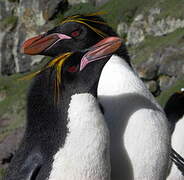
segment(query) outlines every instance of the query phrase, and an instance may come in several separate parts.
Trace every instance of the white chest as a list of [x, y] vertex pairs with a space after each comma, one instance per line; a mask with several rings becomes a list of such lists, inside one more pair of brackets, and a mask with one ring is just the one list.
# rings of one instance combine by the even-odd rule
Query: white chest
[[112, 179], [118, 180], [123, 178], [128, 179], [134, 178], [135, 180], [142, 179], [160, 180], [166, 177], [166, 167], [168, 164], [168, 159], [170, 147], [170, 137], [168, 129], [168, 122], [162, 110], [144, 84], [132, 70], [124, 60], [116, 56], [112, 56], [111, 58], [104, 68], [101, 75], [98, 87], [98, 97], [100, 102], [104, 108], [105, 114], [104, 114], [110, 130], [110, 137], [111, 144], [110, 148], [111, 152], [111, 157]]
[[66, 138], [64, 146], [59, 150], [55, 156], [53, 165], [49, 180], [110, 180], [110, 164], [109, 157], [110, 159], [109, 150], [109, 133], [103, 116], [99, 108], [98, 104], [96, 100], [92, 95], [88, 94], [77, 94], [72, 97], [70, 105], [68, 112], [68, 116], [69, 120], [68, 127], [69, 131]]

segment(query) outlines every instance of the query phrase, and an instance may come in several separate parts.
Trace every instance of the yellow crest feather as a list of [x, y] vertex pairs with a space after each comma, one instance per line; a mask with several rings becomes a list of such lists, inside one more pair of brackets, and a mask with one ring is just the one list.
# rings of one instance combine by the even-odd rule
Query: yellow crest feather
[[107, 14], [107, 12], [103, 11], [97, 11], [99, 12], [89, 13], [91, 14], [86, 14], [86, 16], [98, 16]]
[[107, 23], [103, 21], [99, 21], [94, 19], [95, 20], [87, 18], [88, 17], [90, 17], [100, 15], [105, 14], [105, 12], [97, 12], [95, 13], [87, 14], [83, 16], [81, 15], [76, 15], [70, 16], [65, 19], [60, 23], [63, 24], [64, 24], [68, 22], [76, 22], [82, 24], [83, 24], [88, 27], [99, 35], [104, 38], [105, 37], [107, 37], [107, 34], [102, 31], [101, 30], [94, 27], [87, 22], [90, 22], [98, 24], [107, 25]]
[[57, 101], [60, 95], [61, 76], [62, 69], [64, 62], [74, 53], [70, 52], [68, 52], [61, 55], [62, 56], [57, 57], [49, 62], [49, 63], [39, 70], [37, 71], [24, 76], [25, 77], [23, 77], [18, 80], [26, 80], [31, 79], [36, 76], [43, 72], [44, 71], [50, 68], [54, 67], [56, 71], [56, 73], [54, 81], [54, 87], [55, 85], [54, 89], [55, 93], [54, 92], [55, 98], [56, 99], [57, 97]]

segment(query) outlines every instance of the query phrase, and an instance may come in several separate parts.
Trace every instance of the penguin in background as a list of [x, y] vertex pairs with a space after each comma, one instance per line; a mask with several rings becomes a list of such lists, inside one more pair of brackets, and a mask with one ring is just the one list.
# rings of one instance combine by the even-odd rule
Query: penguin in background
[[170, 121], [171, 127], [171, 129], [170, 127], [172, 134], [174, 130], [177, 123], [178, 122], [181, 120], [184, 114], [184, 88], [180, 88], [182, 89], [180, 91], [176, 92], [170, 96], [166, 103], [164, 107], [164, 110], [168, 119], [169, 123]]
[[175, 150], [172, 150], [173, 152], [171, 156], [172, 160], [173, 160], [170, 172], [168, 177], [167, 180], [183, 180], [184, 178], [184, 159], [181, 157], [184, 157], [184, 140], [183, 142], [184, 136], [184, 90], [183, 87], [180, 91], [173, 94], [171, 96], [166, 103], [164, 109], [170, 124], [170, 127], [172, 135], [171, 141], [172, 147]]
[[[49, 152], [46, 148], [44, 154], [46, 157], [42, 159], [42, 163], [39, 168], [35, 170], [39, 154], [37, 154], [25, 164], [17, 161], [16, 156], [10, 167], [5, 180], [42, 180], [46, 179], [51, 180], [59, 180], [63, 179], [67, 180], [110, 180], [110, 171], [109, 136], [109, 132], [105, 121], [96, 98], [98, 81], [103, 67], [108, 60], [110, 54], [117, 50], [121, 44], [121, 40], [115, 36], [101, 41], [90, 49], [87, 50], [87, 53], [79, 52], [71, 53], [67, 59], [54, 59], [35, 76], [38, 78], [47, 72], [50, 87], [45, 86], [52, 95], [48, 96], [53, 98], [48, 101], [51, 103], [56, 103], [54, 100], [57, 95], [57, 104], [51, 104], [56, 109], [58, 118], [56, 122], [55, 117], [49, 121], [40, 121], [41, 125], [37, 122], [35, 126], [39, 127], [41, 132], [35, 135], [37, 137], [37, 141], [30, 141], [29, 144], [36, 143], [42, 147], [44, 142], [39, 139], [39, 137], [43, 137], [44, 130], [45, 140], [48, 144], [48, 148], [52, 149], [55, 148], [54, 153], [47, 154]], [[53, 94], [58, 91], [57, 86], [54, 86], [56, 80], [59, 84], [60, 94]], [[46, 134], [53, 130], [52, 135], [53, 133], [52, 139]], [[55, 130], [62, 132], [60, 133], [66, 132], [64, 137]], [[27, 140], [27, 133], [31, 133], [26, 131], [25, 137], [23, 141]], [[26, 156], [26, 151], [21, 152]], [[58, 70], [59, 63], [61, 65]], [[51, 118], [54, 114], [50, 114]], [[100, 59], [103, 61], [96, 61]]]
[[[125, 179], [129, 180], [136, 179], [157, 180], [166, 179], [169, 160], [170, 148], [170, 134], [168, 126], [168, 122], [162, 109], [131, 67], [129, 57], [124, 44], [112, 55], [112, 56], [103, 68], [98, 87], [98, 98], [103, 108], [106, 121], [110, 130], [110, 138], [111, 144], [110, 148], [111, 164], [111, 179], [114, 180]], [[23, 52], [29, 54], [38, 54], [56, 56], [61, 53], [69, 51], [75, 51], [81, 48], [88, 48], [87, 46], [94, 43], [98, 39], [102, 39], [106, 36], [117, 36], [115, 32], [106, 24], [97, 17], [93, 16], [75, 15], [64, 20], [61, 25], [44, 34], [28, 40], [23, 46]]]

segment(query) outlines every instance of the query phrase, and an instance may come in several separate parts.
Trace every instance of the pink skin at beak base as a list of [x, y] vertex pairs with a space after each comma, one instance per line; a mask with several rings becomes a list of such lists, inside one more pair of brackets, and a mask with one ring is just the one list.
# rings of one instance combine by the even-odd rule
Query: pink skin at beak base
[[82, 57], [80, 65], [80, 71], [81, 71], [90, 63], [94, 61], [102, 59], [113, 53], [117, 50], [118, 50], [122, 43], [121, 39], [118, 37], [107, 37], [96, 44], [90, 49], [93, 49], [89, 51]]

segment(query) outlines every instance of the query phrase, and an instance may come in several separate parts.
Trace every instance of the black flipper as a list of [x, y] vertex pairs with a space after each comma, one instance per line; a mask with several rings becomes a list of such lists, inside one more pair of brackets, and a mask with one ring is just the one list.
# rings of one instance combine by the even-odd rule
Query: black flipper
[[181, 172], [184, 177], [184, 158], [182, 157], [172, 148], [171, 151], [170, 157], [171, 159], [177, 167]]
[[[181, 90], [181, 91], [175, 93], [171, 95], [166, 104], [164, 108], [166, 115], [170, 124], [171, 133], [173, 133], [175, 128], [175, 124], [181, 119], [184, 114], [184, 91]], [[184, 158], [179, 154], [172, 148], [171, 151], [170, 157], [172, 161], [177, 167], [181, 172], [184, 177]]]
[[[5, 176], [4, 180], [35, 180], [41, 168], [43, 160], [43, 158], [39, 150], [36, 150], [36, 149], [28, 153], [26, 153], [21, 149], [15, 154], [17, 155], [13, 158], [8, 170]], [[15, 166], [17, 167], [19, 168], [15, 168]]]

